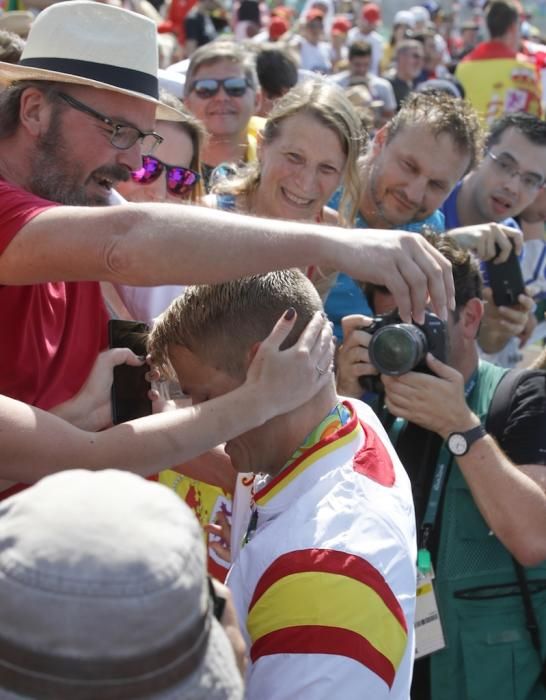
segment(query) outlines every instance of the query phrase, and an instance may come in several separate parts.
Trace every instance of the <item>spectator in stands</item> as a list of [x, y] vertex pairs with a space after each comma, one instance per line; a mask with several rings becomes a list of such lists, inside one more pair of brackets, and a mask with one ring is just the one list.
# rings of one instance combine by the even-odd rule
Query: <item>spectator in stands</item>
[[462, 23], [460, 29], [460, 45], [455, 53], [454, 58], [457, 62], [466, 57], [477, 45], [479, 41], [479, 36], [480, 26], [474, 21], [470, 20]]
[[[279, 219], [289, 219], [334, 224], [338, 222], [338, 214], [325, 206], [340, 184], [343, 193], [339, 205], [339, 220], [342, 225], [352, 225], [359, 196], [357, 163], [362, 149], [364, 139], [361, 133], [359, 120], [350, 103], [338, 88], [323, 81], [307, 81], [294, 88], [276, 103], [261, 133], [257, 162], [237, 177], [220, 182], [206, 201], [210, 206]], [[329, 286], [330, 277], [314, 266], [307, 271], [312, 280], [321, 286], [322, 293]]]
[[152, 700], [170, 696], [183, 700], [242, 700], [243, 687], [234, 652], [244, 653], [244, 643], [233, 623], [232, 602], [216, 620], [206, 575], [201, 533], [192, 512], [165, 489], [135, 476], [111, 470], [96, 473], [74, 470], [48, 477], [24, 493], [18, 494], [2, 505], [0, 523], [0, 602], [2, 621], [2, 652], [0, 656], [0, 695], [5, 698], [145, 697]]
[[[361, 194], [356, 221], [358, 227], [402, 228], [419, 233], [426, 227], [440, 233], [445, 229], [444, 217], [439, 208], [452, 189], [466, 172], [474, 165], [481, 151], [481, 128], [474, 110], [462, 100], [451, 100], [438, 93], [416, 93], [407, 100], [394, 118], [377, 133], [360, 167]], [[361, 289], [348, 275], [340, 274], [325, 303], [326, 311], [335, 324], [336, 336], [341, 337], [341, 318], [352, 313], [367, 313], [368, 306]], [[338, 199], [337, 195], [329, 204], [336, 207]]]
[[421, 43], [412, 39], [407, 39], [400, 42], [396, 47], [394, 75], [388, 77], [389, 81], [392, 85], [397, 105], [397, 110], [401, 108], [403, 102], [415, 88], [415, 82], [423, 69], [424, 55], [424, 50]]
[[370, 72], [372, 48], [369, 43], [357, 41], [350, 45], [348, 57], [349, 61], [349, 68], [331, 77], [331, 81], [344, 88], [363, 83], [368, 89], [373, 99], [382, 102], [381, 117], [386, 121], [394, 115], [397, 106], [393, 88], [389, 81]]
[[256, 57], [256, 69], [261, 91], [261, 107], [258, 115], [266, 118], [271, 111], [276, 101], [298, 82], [298, 70], [297, 61], [289, 48], [265, 44], [259, 51]]
[[119, 183], [118, 190], [128, 201], [139, 202], [163, 202], [178, 203], [182, 201], [198, 202], [201, 193], [200, 182], [200, 151], [206, 135], [204, 127], [198, 119], [188, 112], [181, 101], [168, 93], [164, 92], [160, 94], [161, 102], [179, 111], [183, 118], [179, 121], [157, 120], [156, 127], [163, 137], [163, 142], [157, 146], [152, 155], [144, 155], [142, 167], [132, 172], [130, 180]]
[[413, 29], [415, 22], [412, 13], [406, 10], [401, 10], [396, 13], [393, 19], [393, 25], [389, 42], [385, 48], [381, 64], [381, 73], [386, 73], [393, 65], [397, 45], [404, 39], [409, 38], [409, 34]]
[[[520, 229], [513, 217], [519, 214], [535, 200], [546, 179], [546, 127], [543, 121], [525, 112], [506, 115], [493, 123], [487, 138], [484, 158], [454, 189], [442, 206], [447, 229], [493, 222]], [[519, 303], [513, 306], [497, 308], [494, 304], [490, 290], [486, 289], [484, 293], [486, 301], [484, 319], [480, 329], [479, 340], [481, 349], [490, 355], [503, 351], [502, 355], [489, 357], [491, 361], [507, 366], [514, 366], [519, 358], [519, 337], [532, 317], [533, 299], [526, 295], [520, 295]]]
[[332, 64], [330, 52], [331, 48], [329, 43], [324, 40], [324, 15], [323, 11], [317, 8], [311, 8], [305, 16], [305, 23], [302, 29], [301, 36], [297, 43], [301, 69], [322, 74], [329, 74], [332, 69]]
[[385, 43], [383, 38], [377, 30], [381, 22], [381, 11], [379, 6], [374, 3], [368, 2], [363, 5], [357, 27], [353, 27], [350, 31], [348, 37], [349, 44], [359, 41], [365, 41], [372, 45], [372, 56], [370, 70], [373, 74], [378, 74], [384, 50]]
[[[413, 511], [408, 480], [372, 410], [362, 404], [341, 403], [332, 383], [304, 407], [230, 440], [224, 447], [234, 467], [243, 473], [260, 468], [252, 486], [254, 510], [246, 512], [244, 546], [235, 552], [228, 581], [251, 654], [247, 677], [248, 699], [323, 698], [337, 696], [350, 700], [362, 697], [362, 688], [373, 699], [408, 699], [413, 647], [414, 571], [415, 559]], [[273, 323], [279, 307], [294, 306], [303, 322], [322, 306], [315, 290], [299, 271], [283, 271], [218, 285], [191, 288], [168, 309], [151, 336], [151, 353], [159, 361], [169, 360], [195, 404], [223, 394], [244, 380], [248, 360]], [[297, 337], [298, 328], [287, 344]]]
[[510, 113], [494, 122], [487, 136], [484, 156], [477, 166], [458, 183], [442, 206], [447, 229], [490, 222], [501, 222], [508, 226], [516, 226], [513, 217], [519, 214], [534, 201], [546, 179], [546, 124], [536, 117], [523, 113]]
[[197, 4], [188, 12], [184, 18], [184, 30], [185, 42], [184, 47], [186, 56], [190, 56], [194, 53], [196, 49], [214, 40], [217, 36], [217, 31], [211, 16], [213, 11], [217, 5], [216, 0], [198, 0]]
[[223, 163], [246, 163], [256, 160], [256, 137], [252, 127], [251, 118], [259, 110], [260, 94], [253, 55], [235, 43], [222, 41], [209, 44], [202, 47], [193, 54], [186, 76], [184, 105], [204, 124], [209, 137], [201, 152], [202, 170], [205, 188], [208, 189], [211, 174], [214, 168]]
[[[118, 184], [117, 189], [125, 199], [131, 202], [166, 202], [178, 204], [189, 201], [196, 203], [200, 201], [202, 192], [200, 178], [200, 149], [205, 137], [205, 132], [201, 122], [188, 112], [180, 101], [168, 93], [161, 91], [160, 98], [162, 103], [180, 111], [183, 121], [158, 120], [155, 125], [162, 133], [163, 141], [154, 151], [153, 155], [144, 155], [142, 167], [132, 172], [129, 180]], [[115, 289], [110, 285], [102, 283], [102, 289], [110, 306], [122, 317], [125, 310], [129, 313], [127, 317], [144, 321], [150, 325], [154, 318], [164, 311], [173, 299], [183, 292], [184, 285], [146, 286], [115, 285]], [[119, 309], [119, 303], [124, 305]]]
[[518, 53], [520, 44], [520, 21], [518, 7], [510, 0], [492, 0], [486, 7], [486, 22], [490, 37], [490, 41], [480, 43], [457, 65], [456, 76], [465, 89], [466, 97], [474, 106], [488, 125], [505, 113], [518, 112], [527, 112], [536, 116], [541, 116], [541, 90], [535, 65], [526, 57]]
[[331, 56], [332, 67], [334, 73], [338, 70], [337, 66], [342, 62], [347, 61], [349, 50], [347, 44], [348, 34], [351, 27], [351, 22], [345, 17], [340, 15], [333, 18], [330, 34]]

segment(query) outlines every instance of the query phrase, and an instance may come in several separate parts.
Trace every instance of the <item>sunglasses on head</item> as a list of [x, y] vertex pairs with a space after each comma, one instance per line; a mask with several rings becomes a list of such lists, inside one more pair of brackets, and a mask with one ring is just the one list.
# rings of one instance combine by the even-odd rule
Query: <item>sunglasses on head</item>
[[249, 81], [243, 77], [233, 77], [220, 80], [221, 79], [206, 78], [193, 81], [190, 92], [194, 92], [199, 97], [203, 99], [207, 99], [216, 95], [222, 86], [227, 95], [231, 97], [242, 97], [246, 92], [247, 88], [251, 87]]
[[142, 184], [150, 184], [158, 179], [165, 169], [167, 173], [167, 189], [172, 195], [183, 197], [187, 195], [198, 182], [200, 178], [200, 174], [188, 168], [166, 164], [154, 156], [147, 155], [142, 157], [143, 164], [141, 168], [131, 173], [132, 181]]

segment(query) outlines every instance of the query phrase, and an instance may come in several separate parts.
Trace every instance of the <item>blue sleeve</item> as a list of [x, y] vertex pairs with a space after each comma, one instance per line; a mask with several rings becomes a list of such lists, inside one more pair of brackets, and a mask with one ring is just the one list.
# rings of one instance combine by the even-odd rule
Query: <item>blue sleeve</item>
[[325, 310], [330, 320], [334, 325], [334, 333], [339, 340], [342, 340], [343, 335], [341, 325], [341, 320], [344, 316], [352, 314], [362, 314], [368, 316], [373, 316], [373, 313], [369, 305], [366, 297], [360, 286], [350, 277], [344, 273], [340, 273], [337, 278], [326, 299], [325, 304]]

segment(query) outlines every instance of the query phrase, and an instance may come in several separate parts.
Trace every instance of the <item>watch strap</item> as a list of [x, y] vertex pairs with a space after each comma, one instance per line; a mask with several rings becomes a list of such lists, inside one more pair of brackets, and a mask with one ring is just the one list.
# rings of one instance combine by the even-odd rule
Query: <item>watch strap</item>
[[451, 433], [448, 437], [447, 443], [449, 448], [449, 438], [453, 435], [459, 435], [463, 437], [466, 442], [466, 449], [464, 453], [454, 456], [462, 456], [467, 453], [474, 442], [488, 434], [484, 426], [480, 422], [480, 424], [466, 431], [460, 431], [462, 432], [455, 431]]

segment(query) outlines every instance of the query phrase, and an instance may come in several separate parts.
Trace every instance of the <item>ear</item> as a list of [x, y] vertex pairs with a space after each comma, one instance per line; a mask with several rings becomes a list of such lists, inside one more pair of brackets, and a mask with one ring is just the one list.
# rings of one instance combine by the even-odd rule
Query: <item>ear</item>
[[261, 89], [258, 88], [255, 93], [254, 104], [254, 114], [259, 114], [261, 110], [262, 106], [262, 93]]
[[262, 131], [261, 130], [256, 132], [257, 155], [257, 159], [259, 163], [261, 162], [262, 158], [264, 143], [264, 139]]
[[41, 91], [35, 88], [28, 88], [21, 94], [19, 118], [22, 126], [32, 137], [37, 137], [46, 132], [49, 126], [52, 109], [52, 105]]
[[251, 346], [247, 352], [245, 366], [245, 370], [249, 370], [248, 369], [259, 349], [262, 343], [258, 341]]
[[372, 144], [372, 152], [374, 156], [378, 155], [386, 144], [388, 133], [388, 125], [385, 125], [376, 132]]
[[459, 313], [460, 314], [459, 323], [462, 324], [463, 335], [465, 339], [474, 341], [477, 337], [484, 310], [483, 307], [483, 302], [477, 298], [471, 298]]

